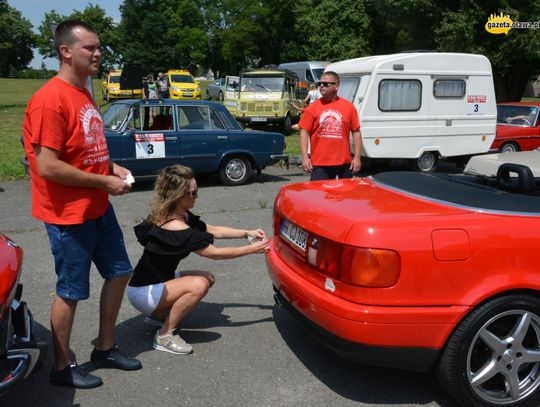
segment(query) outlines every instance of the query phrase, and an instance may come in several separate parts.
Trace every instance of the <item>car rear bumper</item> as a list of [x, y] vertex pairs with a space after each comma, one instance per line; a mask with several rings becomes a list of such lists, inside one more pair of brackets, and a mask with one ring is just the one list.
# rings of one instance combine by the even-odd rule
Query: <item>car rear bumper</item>
[[17, 295], [11, 306], [10, 313], [7, 318], [0, 327], [2, 331], [2, 341], [7, 340], [8, 345], [5, 353], [0, 356], [0, 396], [16, 384], [23, 380], [39, 366], [40, 358], [43, 358], [46, 352], [46, 344], [42, 342], [36, 342], [34, 339], [34, 323], [32, 315], [25, 302], [20, 301], [23, 286], [19, 285]]
[[424, 372], [432, 368], [438, 358], [439, 353], [439, 349], [423, 348], [402, 348], [366, 345], [346, 340], [321, 327], [308, 318], [299, 311], [274, 287], [275, 293], [274, 298], [277, 305], [284, 308], [305, 328], [321, 342], [335, 352], [347, 359], [366, 364]]
[[289, 267], [277, 253], [284, 248], [276, 247], [276, 237], [272, 241], [272, 248], [266, 256], [267, 268], [280, 302], [305, 326], [320, 340], [335, 351], [352, 360], [381, 366], [394, 367], [425, 372], [434, 365], [446, 340], [463, 314], [468, 311], [469, 307], [399, 307], [366, 305], [350, 302], [314, 285]]

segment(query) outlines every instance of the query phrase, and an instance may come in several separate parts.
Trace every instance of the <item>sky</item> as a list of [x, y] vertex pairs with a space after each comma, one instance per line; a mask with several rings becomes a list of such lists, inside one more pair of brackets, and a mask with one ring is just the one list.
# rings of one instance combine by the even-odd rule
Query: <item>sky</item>
[[[16, 9], [21, 12], [22, 16], [26, 18], [32, 23], [34, 32], [38, 33], [38, 28], [44, 19], [46, 13], [54, 9], [59, 15], [70, 15], [74, 10], [80, 11], [84, 10], [89, 4], [94, 5], [98, 5], [105, 10], [106, 15], [113, 18], [113, 21], [120, 22], [120, 14], [119, 7], [123, 0], [104, 0], [100, 1], [92, 0], [8, 0], [9, 6]], [[41, 66], [42, 58], [37, 49], [34, 49], [34, 58], [31, 63], [30, 67], [39, 69]], [[44, 59], [45, 64], [48, 69], [58, 69], [58, 61], [54, 59]]]

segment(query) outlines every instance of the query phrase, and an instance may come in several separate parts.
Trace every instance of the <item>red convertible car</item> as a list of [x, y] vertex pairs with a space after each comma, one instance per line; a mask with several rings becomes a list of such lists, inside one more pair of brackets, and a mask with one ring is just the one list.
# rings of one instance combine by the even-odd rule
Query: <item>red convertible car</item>
[[477, 175], [386, 172], [364, 178], [310, 182], [284, 186], [276, 197], [274, 209], [274, 232], [270, 251], [266, 256], [267, 268], [274, 287], [276, 303], [291, 312], [321, 341], [343, 356], [363, 363], [421, 371], [435, 369], [443, 386], [462, 406], [540, 406], [540, 177], [540, 152], [527, 152], [533, 166], [520, 165], [517, 159], [499, 166], [495, 176], [480, 174], [484, 155], [471, 160]]
[[539, 116], [540, 108], [540, 102], [513, 102], [509, 103], [502, 103], [497, 105], [497, 116], [496, 137], [491, 147], [491, 151], [508, 152], [533, 150], [540, 147], [540, 120]]
[[19, 282], [21, 271], [23, 251], [20, 247], [4, 234], [0, 233], [0, 397], [15, 385], [24, 379], [41, 365], [41, 358], [47, 348], [45, 343], [35, 341], [33, 331], [34, 327], [32, 315], [25, 302], [21, 301], [22, 286]]

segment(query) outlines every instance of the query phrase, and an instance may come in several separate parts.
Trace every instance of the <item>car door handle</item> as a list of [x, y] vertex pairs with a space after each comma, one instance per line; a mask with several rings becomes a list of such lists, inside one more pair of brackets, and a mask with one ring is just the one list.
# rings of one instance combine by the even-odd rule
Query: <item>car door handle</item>
[[168, 136], [167, 138], [166, 136], [166, 141], [175, 141], [179, 138], [175, 136]]
[[227, 140], [228, 138], [228, 136], [224, 135], [219, 135], [217, 136], [218, 140]]

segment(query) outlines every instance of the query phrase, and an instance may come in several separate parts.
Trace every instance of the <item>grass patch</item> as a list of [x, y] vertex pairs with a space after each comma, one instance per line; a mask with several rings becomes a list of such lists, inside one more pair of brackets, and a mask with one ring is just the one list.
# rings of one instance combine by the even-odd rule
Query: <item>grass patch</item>
[[2, 91], [0, 94], [0, 146], [3, 156], [0, 162], [0, 179], [17, 179], [25, 177], [25, 171], [23, 166], [18, 162], [24, 153], [20, 139], [22, 132], [22, 127], [27, 103], [34, 92], [46, 83], [46, 80], [34, 79], [22, 79], [0, 78], [0, 87]]

